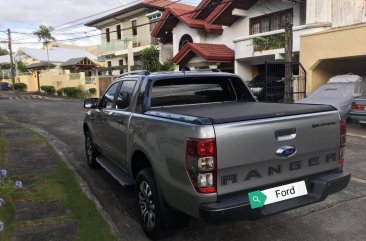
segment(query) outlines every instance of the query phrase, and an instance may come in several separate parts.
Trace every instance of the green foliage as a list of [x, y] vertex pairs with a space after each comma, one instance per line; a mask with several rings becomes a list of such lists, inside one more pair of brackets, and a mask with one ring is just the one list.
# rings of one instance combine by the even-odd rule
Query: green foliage
[[27, 87], [28, 86], [24, 83], [15, 83], [14, 85], [14, 89], [20, 91], [26, 91]]
[[175, 69], [175, 64], [171, 61], [173, 60], [169, 60], [167, 61], [162, 64], [161, 63], [160, 70], [161, 71], [174, 71]]
[[56, 91], [55, 87], [53, 86], [49, 86], [43, 85], [45, 86], [41, 86], [40, 89], [42, 90], [47, 94], [54, 95]]
[[28, 72], [27, 66], [26, 65], [23, 61], [19, 60], [16, 62], [16, 67], [19, 72], [24, 73]]
[[276, 34], [267, 36], [256, 37], [253, 39], [254, 51], [260, 51], [274, 49], [284, 48], [285, 46], [285, 34], [283, 33], [278, 33], [280, 34]]
[[142, 68], [145, 70], [152, 71], [150, 72], [155, 72], [160, 70], [159, 53], [160, 51], [155, 46], [151, 46], [142, 50], [141, 54]]
[[63, 88], [62, 88], [60, 89], [59, 89], [56, 91], [58, 96], [62, 96], [63, 94]]
[[0, 47], [0, 56], [7, 55], [9, 54], [9, 51], [7, 49], [3, 48]]
[[38, 30], [33, 32], [33, 33], [38, 39], [38, 40], [43, 42], [44, 46], [46, 46], [52, 41], [54, 41], [57, 40], [53, 37], [51, 32], [54, 30], [53, 27], [44, 25], [40, 25]]
[[68, 97], [82, 98], [83, 96], [83, 89], [80, 87], [67, 87], [63, 88], [63, 93]]
[[96, 93], [96, 89], [94, 88], [89, 88], [88, 90], [91, 95], [95, 95]]

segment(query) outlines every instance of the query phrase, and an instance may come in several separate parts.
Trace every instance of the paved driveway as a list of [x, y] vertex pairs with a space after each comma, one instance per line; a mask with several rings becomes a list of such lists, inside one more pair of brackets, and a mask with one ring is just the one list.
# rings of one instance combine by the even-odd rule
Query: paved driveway
[[[192, 220], [191, 225], [186, 228], [168, 233], [165, 240], [288, 240], [366, 240], [366, 144], [366, 137], [348, 136], [348, 148], [346, 154], [346, 169], [352, 172], [353, 178], [349, 186], [343, 191], [330, 197], [324, 202], [302, 208], [268, 218], [256, 221], [243, 221], [217, 226], [209, 225], [198, 220]], [[0, 113], [20, 122], [30, 124], [46, 131], [63, 143], [60, 147], [73, 161], [72, 165], [86, 182], [104, 209], [109, 215], [118, 229], [121, 240], [147, 240], [138, 223], [135, 211], [133, 191], [124, 189], [105, 172], [101, 169], [97, 170], [90, 170], [85, 163], [82, 128], [82, 121], [86, 111], [82, 107], [82, 101], [54, 98], [33, 98], [28, 95], [20, 95], [15, 99], [8, 99], [15, 94], [0, 92]], [[352, 134], [363, 136], [364, 130], [359, 131], [358, 126], [352, 126]]]

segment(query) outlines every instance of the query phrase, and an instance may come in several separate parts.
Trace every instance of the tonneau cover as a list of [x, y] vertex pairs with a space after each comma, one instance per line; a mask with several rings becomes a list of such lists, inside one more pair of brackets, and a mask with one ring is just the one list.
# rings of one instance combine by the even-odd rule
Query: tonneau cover
[[266, 103], [256, 102], [227, 102], [225, 103], [216, 103], [195, 105], [177, 106], [153, 108], [153, 110], [158, 112], [160, 111], [173, 114], [193, 116], [195, 117], [208, 118], [212, 124], [217, 124], [242, 121], [253, 120], [277, 117], [305, 114], [322, 112], [335, 110], [334, 107], [327, 105], [299, 104]]

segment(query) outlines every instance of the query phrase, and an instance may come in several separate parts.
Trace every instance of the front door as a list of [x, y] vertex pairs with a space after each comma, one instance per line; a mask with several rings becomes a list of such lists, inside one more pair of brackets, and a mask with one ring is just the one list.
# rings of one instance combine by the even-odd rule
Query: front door
[[93, 119], [93, 137], [96, 144], [102, 152], [104, 154], [110, 158], [111, 146], [111, 136], [113, 133], [109, 127], [109, 119], [115, 109], [115, 98], [120, 82], [116, 82], [111, 85], [101, 99], [98, 105], [98, 109], [92, 112], [94, 116]]
[[137, 81], [133, 79], [123, 81], [121, 86], [116, 97], [115, 109], [109, 120], [109, 129], [113, 134], [110, 136], [111, 140], [111, 153], [114, 160], [118, 161], [118, 165], [127, 171], [128, 166], [127, 164], [128, 148], [129, 138], [132, 131], [129, 126], [129, 121], [132, 114], [132, 99]]

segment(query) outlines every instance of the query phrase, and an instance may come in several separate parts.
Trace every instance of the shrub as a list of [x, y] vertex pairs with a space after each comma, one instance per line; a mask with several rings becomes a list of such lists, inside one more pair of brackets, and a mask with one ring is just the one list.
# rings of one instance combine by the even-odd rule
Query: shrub
[[26, 91], [27, 87], [28, 86], [24, 83], [15, 83], [14, 85], [14, 89], [20, 91]]
[[75, 97], [79, 98], [83, 97], [83, 89], [79, 87], [65, 87], [64, 89], [63, 87], [63, 92], [66, 96], [71, 97]]
[[174, 71], [175, 69], [175, 64], [171, 61], [173, 60], [169, 60], [167, 61], [162, 64], [161, 63], [160, 70], [161, 71]]
[[96, 89], [94, 88], [89, 88], [88, 90], [91, 95], [95, 95], [96, 93]]
[[56, 91], [55, 87], [53, 86], [48, 86], [44, 85], [46, 86], [41, 86], [40, 89], [42, 90], [47, 94], [54, 95]]
[[60, 89], [59, 89], [56, 91], [58, 96], [62, 96], [63, 94], [63, 88], [62, 88]]

